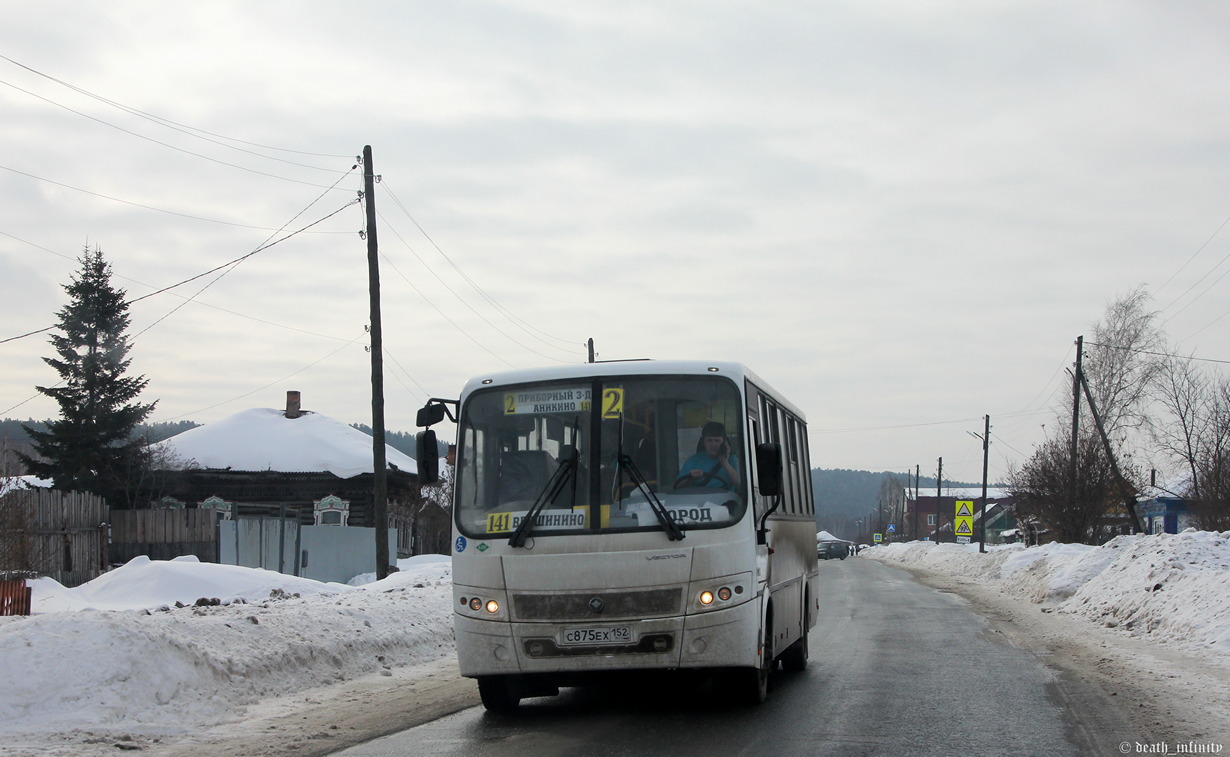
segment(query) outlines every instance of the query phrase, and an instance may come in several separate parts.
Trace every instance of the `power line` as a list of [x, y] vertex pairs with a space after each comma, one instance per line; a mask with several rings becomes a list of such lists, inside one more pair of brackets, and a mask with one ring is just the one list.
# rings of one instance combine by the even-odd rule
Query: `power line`
[[[1217, 229], [1165, 282], [1157, 288], [1157, 294], [1163, 289], [1197, 257], [1222, 230], [1230, 221], [1230, 216], [1228, 216]], [[1199, 283], [1199, 280], [1186, 291], [1163, 309], [1163, 311], [1174, 305], [1193, 288]], [[1205, 273], [1205, 277], [1210, 274]]]
[[[75, 114], [130, 135], [176, 151], [222, 165], [267, 177], [310, 186], [325, 186], [310, 182], [261, 171], [194, 152], [130, 130], [68, 107], [0, 79], [0, 83]], [[266, 156], [247, 150], [240, 150], [252, 155], [293, 165], [325, 171], [338, 172], [337, 169], [328, 169]]]
[[[339, 158], [351, 158], [345, 154], [329, 154], [304, 151], [265, 145], [218, 134], [176, 122], [126, 105], [99, 95], [30, 67], [0, 53], [0, 58], [36, 75], [61, 85], [78, 93], [157, 124], [180, 131], [194, 137], [203, 139], [202, 134], [219, 139], [269, 150], [316, 157]], [[231, 149], [241, 149], [209, 139], [207, 140]], [[255, 153], [251, 154], [273, 160], [277, 159]]]
[[463, 328], [438, 306], [420, 289], [390, 260], [385, 255], [381, 254], [381, 258], [430, 306], [464, 336], [468, 338], [483, 350], [499, 361], [513, 368], [518, 367], [498, 355], [480, 342]]
[[[414, 251], [400, 234], [388, 222], [383, 215], [378, 213], [389, 229], [415, 256], [441, 284], [472, 312], [495, 331], [517, 345], [546, 359], [561, 362], [565, 361], [542, 353], [522, 343], [501, 329], [471, 305], [463, 298], [429, 266]], [[381, 258], [388, 260], [382, 252]], [[561, 349], [551, 345], [547, 345], [557, 349]]]
[[[97, 197], [132, 206], [189, 219], [241, 228], [263, 231], [278, 231], [268, 227], [262, 227], [202, 217], [147, 205], [91, 191], [45, 178], [0, 164], [1, 169], [30, 178], [57, 186]], [[342, 232], [324, 232], [328, 233], [344, 233]]]
[[1144, 354], [1153, 356], [1180, 359], [1185, 360], [1223, 364], [1230, 364], [1230, 360], [1225, 360], [1205, 358], [1200, 358], [1193, 356], [1189, 356], [1130, 348], [1116, 345], [1112, 345], [1102, 344], [1086, 340], [1084, 343], [1088, 345], [1130, 352], [1138, 354]]
[[[336, 215], [359, 201], [355, 199], [340, 208], [292, 233], [273, 241], [260, 246], [248, 253], [211, 269], [174, 284], [126, 301], [127, 306], [174, 289], [218, 271], [236, 265], [244, 260], [285, 241]], [[0, 344], [13, 341], [54, 329], [55, 325], [17, 336], [0, 339]]]
[[185, 418], [191, 415], [214, 409], [251, 395], [283, 382], [321, 363], [362, 339], [364, 334], [358, 336], [317, 360], [283, 377], [245, 393], [219, 403], [192, 411], [167, 419], [168, 422]]
[[[533, 326], [517, 316], [497, 301], [466, 273], [458, 265], [435, 241], [409, 211], [392, 190], [385, 181], [381, 185], [394, 202], [411, 221], [423, 236], [465, 281], [496, 310], [520, 327], [526, 333], [553, 348], [562, 349], [556, 345], [551, 345], [541, 338], [539, 334], [554, 340], [571, 348], [575, 348], [578, 344], [571, 340], [551, 335]], [[432, 270], [421, 257], [414, 253], [425, 266]], [[413, 254], [413, 249], [407, 245]]]
[[[215, 279], [205, 284], [202, 288], [179, 304], [170, 311], [133, 336], [130, 341], [134, 341], [138, 337], [158, 324], [194, 300], [203, 292], [236, 268], [242, 261], [248, 259], [249, 255], [240, 258], [223, 270]], [[257, 249], [259, 250], [269, 243], [273, 236], [280, 232], [303, 215], [312, 207], [318, 203], [325, 195], [340, 183], [345, 175], [336, 181], [333, 186], [325, 188], [325, 192], [322, 193], [286, 222], [275, 232], [268, 237]], [[359, 199], [355, 199], [335, 212], [294, 233], [297, 234], [339, 213], [347, 207], [357, 203]], [[282, 241], [289, 238], [293, 235], [286, 236]]]
[[[272, 321], [195, 299], [194, 304], [224, 313], [274, 327], [331, 340], [340, 341], [346, 341], [344, 338], [312, 331]], [[0, 234], [30, 246], [73, 262], [75, 257], [42, 246], [7, 232], [0, 230]], [[116, 273], [115, 277], [134, 284], [151, 289], [156, 287], [143, 281]], [[186, 296], [171, 292], [171, 294], [187, 300]], [[39, 333], [50, 329], [42, 329]]]

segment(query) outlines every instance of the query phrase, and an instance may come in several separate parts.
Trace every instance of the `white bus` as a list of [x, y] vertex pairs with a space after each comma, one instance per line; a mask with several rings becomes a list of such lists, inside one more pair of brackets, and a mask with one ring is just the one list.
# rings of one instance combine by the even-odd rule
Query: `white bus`
[[[770, 673], [780, 661], [787, 670], [803, 670], [808, 660], [807, 633], [818, 617], [817, 562], [806, 426], [803, 413], [740, 364], [722, 362], [627, 361], [505, 372], [471, 379], [458, 401], [432, 400], [419, 412], [420, 427], [443, 420], [447, 404], [459, 404], [454, 500], [453, 563], [455, 634], [461, 675], [476, 678], [484, 706], [493, 711], [512, 711], [524, 697], [556, 695], [561, 686], [587, 685], [614, 671], [697, 670], [711, 674], [731, 697], [757, 703], [766, 698]], [[434, 433], [428, 428], [419, 441], [434, 450]]]

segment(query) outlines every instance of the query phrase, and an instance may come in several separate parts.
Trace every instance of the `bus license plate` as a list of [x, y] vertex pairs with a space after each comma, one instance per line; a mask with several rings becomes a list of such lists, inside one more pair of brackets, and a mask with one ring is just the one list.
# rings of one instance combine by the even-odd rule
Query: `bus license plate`
[[563, 630], [561, 640], [561, 645], [591, 645], [614, 644], [626, 644], [631, 642], [632, 638], [630, 627], [626, 626], [616, 627], [595, 627], [571, 628]]

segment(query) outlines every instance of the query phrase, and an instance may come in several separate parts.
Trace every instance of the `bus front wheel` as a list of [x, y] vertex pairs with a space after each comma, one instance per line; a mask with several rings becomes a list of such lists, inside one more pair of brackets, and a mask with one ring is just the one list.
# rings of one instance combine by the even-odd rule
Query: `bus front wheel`
[[739, 679], [739, 689], [748, 704], [757, 705], [763, 703], [768, 697], [771, 673], [777, 663], [772, 650], [772, 635], [770, 626], [765, 627], [765, 639], [761, 653], [761, 665], [757, 668], [742, 669], [736, 672]]
[[477, 678], [481, 700], [486, 710], [495, 713], [505, 714], [513, 712], [518, 708], [521, 697], [519, 693], [515, 677], [503, 675], [483, 676]]
[[803, 630], [801, 638], [788, 647], [784, 651], [781, 658], [783, 669], [792, 672], [799, 672], [806, 669], [809, 657], [808, 636], [808, 630], [811, 624], [810, 617], [810, 606], [809, 602], [805, 597]]

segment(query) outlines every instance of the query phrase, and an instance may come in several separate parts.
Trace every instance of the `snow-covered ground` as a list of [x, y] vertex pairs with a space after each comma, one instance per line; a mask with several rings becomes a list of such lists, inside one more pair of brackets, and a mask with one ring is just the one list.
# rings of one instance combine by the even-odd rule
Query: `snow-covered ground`
[[[201, 563], [192, 558], [158, 562], [140, 558], [83, 586], [69, 590], [45, 578], [33, 582], [34, 616], [0, 618], [0, 754], [76, 755], [114, 753], [118, 748], [164, 748], [210, 729], [244, 722], [271, 700], [295, 693], [309, 698], [332, 684], [431, 668], [453, 655], [449, 558], [436, 556], [400, 561], [401, 571], [377, 583], [372, 575], [356, 577], [350, 585], [326, 584], [262, 570]], [[888, 563], [992, 584], [1042, 605], [1044, 610], [1078, 617], [1119, 634], [1230, 660], [1230, 533], [1188, 532], [1175, 535], [1121, 537], [1102, 547], [1066, 545], [992, 547], [986, 555], [973, 546], [920, 543], [881, 546], [861, 553]]]
[[1052, 544], [1028, 548], [1019, 545], [993, 546], [981, 555], [977, 543], [968, 545], [919, 542], [889, 544], [862, 551], [861, 555], [899, 566], [972, 579], [996, 585], [1002, 590], [1042, 605], [1045, 610], [1078, 616], [1120, 633], [1230, 660], [1230, 533], [1188, 531], [1178, 534], [1121, 536], [1100, 547], [1075, 544]]
[[454, 653], [451, 624], [451, 564], [447, 556], [425, 556], [399, 561], [399, 571], [378, 582], [373, 574], [354, 578], [349, 585], [323, 583], [270, 571], [198, 562], [194, 557], [159, 562], [140, 557], [82, 586], [70, 590], [48, 578], [32, 580], [32, 617], [0, 617], [0, 754], [73, 755], [116, 751], [116, 746], [164, 743], [217, 725], [241, 720], [251, 707], [266, 699], [407, 666], [420, 666]]

